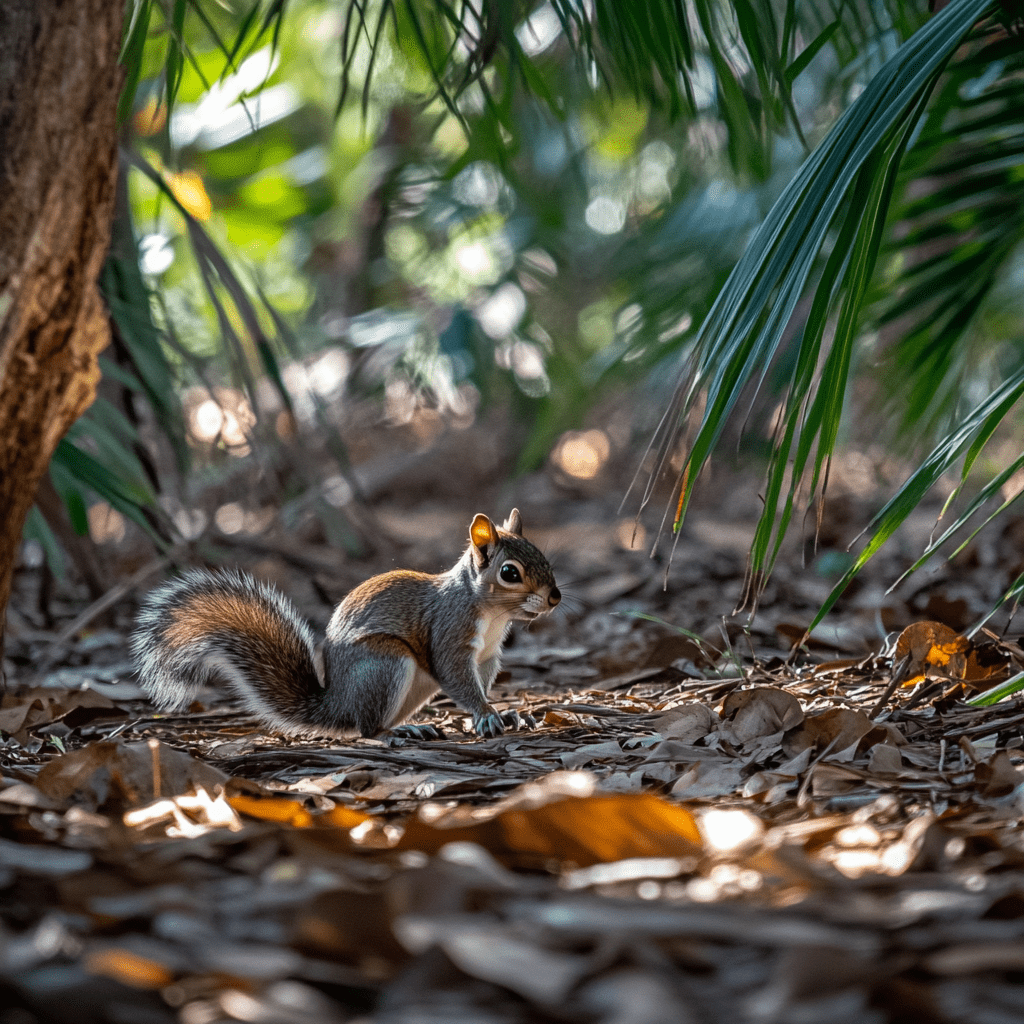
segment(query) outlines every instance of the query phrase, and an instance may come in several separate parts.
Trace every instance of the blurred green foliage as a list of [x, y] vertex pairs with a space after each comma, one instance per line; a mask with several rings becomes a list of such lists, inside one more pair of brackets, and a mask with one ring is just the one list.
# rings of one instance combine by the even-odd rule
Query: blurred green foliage
[[[136, 4], [137, 87], [127, 124], [133, 149], [164, 181], [133, 171], [129, 183], [143, 269], [190, 356], [210, 361], [222, 350], [232, 305], [211, 302], [181, 207], [199, 218], [210, 241], [229, 257], [250, 294], [257, 287], [293, 329], [299, 355], [333, 345], [386, 348], [393, 359], [376, 361], [379, 388], [397, 373], [431, 384], [440, 404], [466, 381], [490, 399], [513, 389], [530, 400], [515, 407], [535, 425], [521, 465], [537, 465], [560, 430], [577, 423], [594, 400], [596, 384], [640, 376], [676, 352], [742, 250], [742, 245], [802, 156], [797, 102], [810, 135], [821, 134], [817, 108], [841, 97], [844, 78], [830, 45], [844, 19], [822, 24], [790, 5], [658, 2], [640, 7], [561, 1], [552, 5], [488, 4], [475, 13], [472, 5], [308, 2], [248, 6]], [[248, 362], [250, 379], [263, 370], [243, 331], [229, 348]], [[638, 307], [653, 344], [634, 346]], [[246, 369], [234, 366], [235, 383], [244, 383]], [[845, 37], [857, 29], [851, 14]]]
[[[535, 467], [609, 388], [645, 382], [653, 426], [667, 408], [656, 444], [662, 463], [676, 450], [680, 425], [697, 409], [699, 430], [681, 483], [685, 498], [735, 406], [758, 391], [785, 410], [783, 433], [761, 439], [774, 451], [764, 520], [755, 541], [754, 569], [769, 570], [808, 471], [812, 498], [827, 473], [851, 374], [882, 360], [910, 375], [898, 415], [941, 434], [965, 411], [963, 396], [975, 387], [974, 407], [1021, 363], [1019, 349], [992, 340], [1021, 329], [1013, 284], [1020, 276], [1019, 46], [996, 24], [948, 60], [993, 2], [953, 0], [936, 30], [925, 1], [839, 0], [826, 6], [786, 0], [684, 0], [449, 3], [445, 0], [188, 0], [131, 0], [126, 7], [122, 117], [126, 189], [104, 286], [121, 343], [109, 377], [149, 404], [181, 470], [190, 458], [186, 428], [199, 407], [186, 386], [224, 406], [225, 386], [245, 396], [253, 421], [226, 407], [202, 455], [207, 462], [276, 442], [282, 409], [303, 429], [324, 430], [341, 480], [350, 470], [336, 427], [348, 397], [420, 394], [442, 410], [458, 412], [471, 399], [508, 405], [523, 428], [521, 468]], [[118, 500], [149, 504], [148, 527], [165, 540], [181, 525], [153, 510], [154, 471], [138, 458], [140, 420], [92, 410], [71, 441], [125, 483]], [[994, 342], [985, 380], [972, 373], [963, 338]], [[900, 91], [881, 84], [910, 65], [910, 53], [926, 70]], [[297, 488], [320, 486], [323, 470], [303, 467]], [[885, 329], [909, 317], [914, 327], [897, 338]], [[333, 535], [352, 538], [338, 510]], [[947, 176], [945, 191], [920, 184]]]

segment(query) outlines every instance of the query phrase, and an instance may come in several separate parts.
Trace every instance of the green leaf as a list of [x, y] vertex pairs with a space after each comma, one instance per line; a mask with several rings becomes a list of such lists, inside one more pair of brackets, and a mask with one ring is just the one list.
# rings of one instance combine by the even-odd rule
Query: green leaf
[[834, 605], [840, 595], [855, 575], [892, 535], [941, 476], [950, 469], [969, 447], [979, 432], [988, 429], [992, 415], [1003, 417], [1024, 393], [1024, 367], [993, 391], [979, 406], [964, 417], [961, 421], [933, 450], [874, 518], [868, 529], [873, 529], [873, 533], [853, 564], [836, 585], [808, 628], [813, 629]]
[[841, 20], [837, 18], [812, 40], [788, 66], [785, 70], [786, 81], [790, 84], [803, 72], [818, 53], [833, 37], [841, 25]]
[[131, 14], [124, 36], [119, 61], [125, 68], [125, 77], [118, 103], [117, 119], [119, 124], [124, 124], [131, 115], [133, 108], [143, 61], [143, 54], [147, 38], [152, 8], [152, 0], [134, 0], [130, 5]]
[[[670, 414], [654, 443], [659, 456], [651, 480], [661, 472], [680, 424], [676, 412], [688, 410], [698, 395], [706, 395], [705, 409], [681, 477], [675, 528], [682, 522], [694, 484], [747, 383], [770, 365], [836, 219], [847, 204], [856, 203], [854, 185], [865, 166], [895, 145], [900, 152], [924, 96], [928, 94], [948, 59], [981, 16], [994, 7], [994, 0], [954, 0], [910, 39], [888, 61], [806, 161], [770, 211], [714, 303], [699, 332], [687, 375], [677, 388]], [[862, 210], [863, 226], [843, 234], [843, 249], [829, 256], [837, 276], [826, 282], [816, 302], [822, 316], [837, 293], [855, 296], [843, 317], [846, 330], [851, 330], [878, 242], [891, 190], [892, 161], [888, 163], [885, 189]], [[843, 358], [834, 363], [832, 407], [821, 411], [829, 434], [834, 430], [834, 393], [845, 374]], [[808, 352], [818, 344], [815, 330], [804, 336], [803, 368], [815, 365]], [[776, 449], [776, 467], [787, 455]], [[641, 502], [645, 504], [652, 494], [649, 487]]]
[[129, 485], [95, 458], [65, 439], [58, 444], [51, 461], [51, 471], [63, 471], [63, 481], [55, 483], [65, 499], [76, 531], [82, 536], [88, 533], [88, 524], [84, 501], [80, 487], [88, 488], [118, 511], [139, 525], [159, 544], [163, 543], [145, 511], [155, 503], [155, 496], [148, 490], [136, 485]]

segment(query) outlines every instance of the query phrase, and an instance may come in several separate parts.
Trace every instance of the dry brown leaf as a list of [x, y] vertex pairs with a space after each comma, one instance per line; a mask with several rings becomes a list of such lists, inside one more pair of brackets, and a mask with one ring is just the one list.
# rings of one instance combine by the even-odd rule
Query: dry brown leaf
[[900, 675], [904, 686], [914, 685], [929, 674], [939, 674], [945, 678], [962, 678], [966, 660], [966, 653], [970, 646], [970, 641], [942, 623], [934, 621], [920, 621], [905, 628], [898, 638], [893, 658], [894, 666], [904, 665]]
[[[559, 757], [564, 767], [568, 769], [576, 769], [584, 767], [598, 758], [620, 758], [625, 754], [617, 740], [610, 740], [601, 743], [593, 744], [586, 744], [560, 754]], [[642, 751], [626, 752], [626, 756], [642, 756]]]
[[537, 868], [552, 861], [569, 862], [583, 866], [635, 857], [668, 857], [693, 855], [701, 849], [701, 836], [691, 812], [647, 793], [561, 798], [539, 807], [510, 809], [489, 817], [481, 817], [479, 811], [457, 809], [429, 822], [419, 815], [410, 821], [397, 848], [434, 853], [449, 842], [465, 841], [479, 844], [505, 864]]
[[72, 714], [77, 720], [68, 724], [79, 725], [100, 713], [120, 716], [126, 714], [115, 703], [105, 696], [91, 689], [71, 690], [43, 687], [22, 689], [12, 693], [5, 693], [0, 701], [0, 730], [11, 735], [21, 744], [26, 744], [32, 729], [60, 720]]
[[820, 751], [830, 747], [831, 753], [838, 753], [853, 746], [874, 728], [874, 724], [864, 712], [839, 707], [808, 716], [796, 729], [786, 735], [782, 748], [788, 757], [792, 757], [809, 747]]
[[419, 791], [425, 783], [433, 783], [429, 790], [431, 793], [437, 788], [437, 784], [449, 781], [434, 773], [428, 772], [412, 772], [378, 777], [373, 783], [365, 788], [353, 791], [353, 795], [362, 802], [374, 802], [392, 799], [402, 796], [409, 796]]
[[995, 643], [975, 644], [970, 638], [958, 634], [948, 626], [936, 621], [924, 621], [911, 624], [903, 631], [898, 639], [893, 659], [894, 671], [899, 670], [903, 686], [912, 686], [929, 676], [962, 681], [974, 689], [985, 689], [1009, 677], [1011, 669], [1011, 660], [1008, 653]]
[[799, 702], [791, 693], [776, 687], [756, 687], [751, 689], [735, 691], [724, 700], [722, 715], [725, 720], [731, 722], [731, 738], [740, 743], [756, 738], [790, 730], [800, 724], [803, 719], [803, 711]]
[[576, 716], [550, 710], [544, 713], [543, 724], [556, 728], [578, 725], [578, 717]]
[[1024, 771], [1014, 766], [1006, 750], [1000, 750], [987, 760], [975, 765], [975, 779], [984, 797], [1005, 797], [1024, 781]]
[[978, 690], [989, 688], [1009, 678], [1012, 672], [1012, 662], [1008, 652], [995, 643], [973, 644], [967, 655], [963, 680], [970, 688]]
[[705, 704], [692, 703], [671, 709], [651, 723], [651, 728], [666, 739], [678, 740], [684, 743], [691, 743], [713, 731], [719, 721], [713, 710]]
[[864, 778], [864, 774], [834, 763], [819, 763], [812, 768], [811, 791], [816, 796], [834, 796], [849, 792], [857, 786]]
[[127, 744], [105, 741], [96, 742], [52, 760], [41, 769], [36, 780], [37, 788], [47, 796], [65, 805], [84, 805], [92, 809], [124, 809], [148, 803], [156, 798], [194, 792], [201, 787], [212, 793], [230, 777], [214, 767], [158, 742]]
[[902, 757], [898, 748], [887, 743], [878, 743], [870, 748], [868, 766], [869, 771], [876, 774], [897, 774], [903, 771]]
[[710, 799], [730, 794], [740, 787], [743, 781], [743, 767], [738, 764], [706, 764], [702, 763], [687, 770], [672, 787], [671, 792], [676, 799]]

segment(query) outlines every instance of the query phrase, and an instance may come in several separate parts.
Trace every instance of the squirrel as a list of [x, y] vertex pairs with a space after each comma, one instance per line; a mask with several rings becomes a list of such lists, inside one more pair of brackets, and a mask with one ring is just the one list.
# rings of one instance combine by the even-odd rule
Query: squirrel
[[512, 620], [532, 620], [557, 606], [562, 598], [547, 558], [523, 536], [521, 514], [514, 508], [500, 529], [484, 514], [476, 514], [469, 528], [470, 544], [453, 568], [437, 575], [398, 569], [371, 578], [353, 589], [333, 612], [321, 651], [316, 648], [312, 632], [288, 599], [277, 590], [239, 571], [192, 569], [153, 591], [144, 599], [130, 643], [143, 689], [154, 703], [167, 710], [186, 708], [200, 687], [216, 678], [225, 681], [258, 720], [282, 732], [374, 737], [384, 732], [424, 739], [442, 738], [435, 726], [401, 725], [441, 690], [472, 717], [475, 732], [491, 738], [524, 723], [515, 711], [498, 714], [486, 697], [499, 669], [502, 645]]

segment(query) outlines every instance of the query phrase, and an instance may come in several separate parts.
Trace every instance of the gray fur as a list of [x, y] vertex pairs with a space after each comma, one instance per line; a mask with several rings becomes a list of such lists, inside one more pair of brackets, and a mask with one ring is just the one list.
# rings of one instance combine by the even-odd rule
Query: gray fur
[[[302, 697], [313, 697], [308, 676], [312, 676], [319, 688], [316, 665], [317, 659], [313, 634], [290, 600], [274, 588], [236, 570], [211, 571], [193, 568], [148, 594], [139, 611], [130, 645], [143, 690], [159, 708], [177, 711], [185, 710], [203, 688], [224, 680], [255, 716], [287, 733], [311, 727]], [[277, 697], [257, 689], [259, 678], [268, 668], [265, 658], [260, 664], [241, 646], [243, 638], [229, 635], [215, 623], [200, 623], [200, 637], [188, 647], [172, 647], [165, 638], [174, 610], [197, 598], [212, 594], [227, 594], [262, 607], [278, 625], [281, 644], [286, 644], [301, 670], [299, 678], [283, 680], [283, 692]], [[297, 692], [295, 687], [305, 683], [306, 693]]]
[[[507, 521], [513, 532], [491, 530], [488, 543], [472, 542], [456, 566], [437, 576], [399, 572], [375, 578], [356, 590], [337, 607], [328, 627], [320, 673], [313, 635], [284, 594], [237, 571], [192, 570], [150, 593], [142, 605], [130, 643], [143, 688], [157, 706], [177, 710], [185, 709], [205, 684], [225, 682], [255, 717], [281, 731], [374, 736], [405, 721], [441, 689], [473, 717], [476, 727], [489, 735], [502, 731], [501, 721], [489, 704], [487, 694], [500, 668], [501, 645], [510, 623], [549, 611], [560, 600], [551, 569], [543, 555], [521, 536], [521, 518], [515, 509]], [[190, 619], [184, 609], [192, 600], [222, 594], [261, 611], [271, 622], [261, 635], [243, 634], [220, 623]], [[197, 640], [187, 646], [174, 646], [168, 634], [175, 613], [185, 617]], [[498, 576], [506, 559], [514, 559], [526, 575], [519, 585], [510, 586]]]

